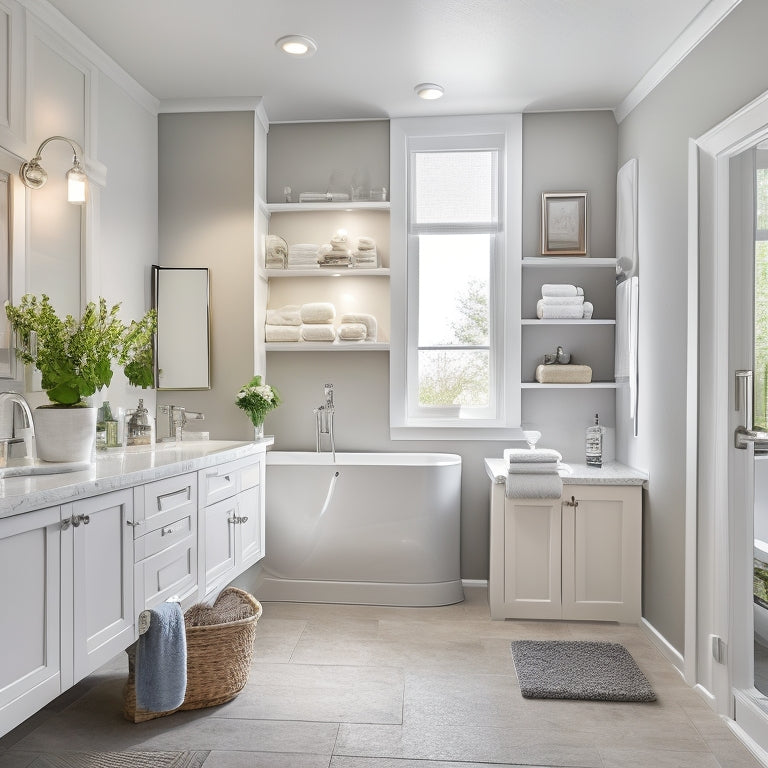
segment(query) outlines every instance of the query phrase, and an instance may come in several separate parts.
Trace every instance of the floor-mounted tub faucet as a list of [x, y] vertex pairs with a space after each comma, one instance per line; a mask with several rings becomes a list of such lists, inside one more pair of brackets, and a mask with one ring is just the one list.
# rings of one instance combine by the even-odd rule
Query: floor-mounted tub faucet
[[332, 384], [325, 384], [324, 391], [325, 402], [313, 410], [316, 418], [316, 450], [319, 454], [321, 450], [321, 435], [326, 434], [329, 436], [329, 444], [333, 459], [335, 463], [335, 446], [333, 420], [335, 410]]

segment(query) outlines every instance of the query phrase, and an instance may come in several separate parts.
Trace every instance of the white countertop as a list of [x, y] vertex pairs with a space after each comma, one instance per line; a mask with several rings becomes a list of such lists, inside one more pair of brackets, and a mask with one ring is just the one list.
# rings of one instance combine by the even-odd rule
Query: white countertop
[[97, 452], [95, 462], [83, 470], [58, 474], [0, 477], [0, 518], [38, 509], [141, 484], [264, 452], [274, 441], [274, 437], [268, 436], [254, 442], [207, 440], [172, 443], [158, 443], [154, 450], [138, 450], [134, 449]]
[[[644, 472], [627, 466], [617, 462], [607, 462], [600, 468], [580, 464], [563, 462], [560, 466], [559, 472], [564, 485], [643, 485], [648, 479], [648, 475]], [[505, 483], [508, 473], [506, 461], [502, 458], [485, 458], [484, 462], [488, 476], [495, 483]]]

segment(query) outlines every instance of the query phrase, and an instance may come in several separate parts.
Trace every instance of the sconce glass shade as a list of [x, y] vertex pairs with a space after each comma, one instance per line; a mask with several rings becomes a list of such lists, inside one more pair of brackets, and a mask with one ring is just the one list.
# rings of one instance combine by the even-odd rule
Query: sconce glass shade
[[87, 178], [79, 162], [75, 162], [75, 165], [66, 173], [67, 183], [67, 198], [68, 202], [76, 204], [83, 204], [86, 202], [87, 184]]
[[42, 142], [38, 149], [36, 154], [30, 161], [22, 163], [19, 172], [20, 177], [25, 186], [33, 190], [41, 188], [48, 181], [48, 174], [40, 164], [41, 154], [45, 146], [51, 141], [60, 140], [69, 144], [73, 152], [73, 167], [66, 173], [67, 183], [67, 198], [69, 203], [84, 204], [87, 198], [87, 177], [78, 157], [83, 155], [82, 149], [74, 141], [62, 136], [53, 136]]

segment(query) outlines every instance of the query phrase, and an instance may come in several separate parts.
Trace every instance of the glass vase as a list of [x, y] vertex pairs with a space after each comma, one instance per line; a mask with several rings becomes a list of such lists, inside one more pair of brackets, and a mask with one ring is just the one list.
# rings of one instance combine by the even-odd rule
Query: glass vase
[[258, 424], [254, 424], [254, 440], [261, 440], [264, 436], [264, 426], [263, 422]]

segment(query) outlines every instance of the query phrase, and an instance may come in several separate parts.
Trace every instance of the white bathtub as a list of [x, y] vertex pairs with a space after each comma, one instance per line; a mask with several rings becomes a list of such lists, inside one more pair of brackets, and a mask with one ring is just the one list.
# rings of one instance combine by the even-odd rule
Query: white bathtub
[[329, 453], [268, 451], [266, 459], [266, 551], [259, 594], [261, 600], [413, 606], [444, 605], [463, 601], [460, 573], [460, 512], [461, 456], [451, 454], [381, 453], [337, 453], [335, 464]]

